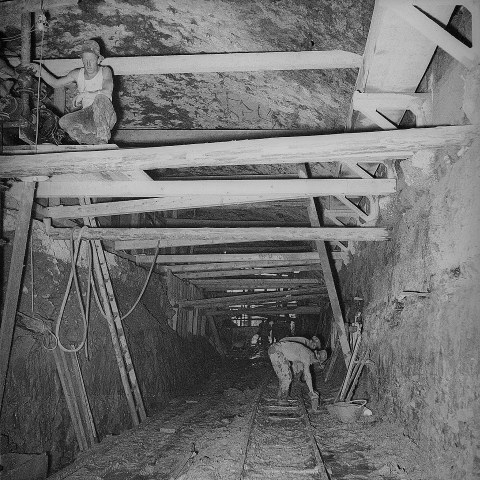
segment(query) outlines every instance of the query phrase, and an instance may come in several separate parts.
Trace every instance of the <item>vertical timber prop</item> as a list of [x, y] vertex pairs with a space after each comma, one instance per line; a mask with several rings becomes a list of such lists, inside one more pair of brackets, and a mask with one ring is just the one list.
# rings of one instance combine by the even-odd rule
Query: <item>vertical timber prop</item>
[[[124, 332], [120, 314], [114, 292], [103, 247], [100, 240], [92, 240], [93, 252], [94, 268], [101, 294], [118, 366], [122, 382], [134, 425], [137, 425], [146, 419], [146, 413], [137, 378]], [[93, 217], [84, 218], [84, 224], [93, 227], [97, 227], [97, 222]], [[90, 199], [84, 198], [79, 199], [81, 205], [91, 204]]]
[[[333, 275], [332, 269], [328, 252], [324, 241], [315, 241], [315, 246], [319, 256], [325, 283], [330, 301], [335, 322], [337, 329], [338, 337], [343, 354], [346, 366], [350, 360], [351, 352], [346, 333], [343, 316], [338, 296], [337, 289]], [[321, 217], [321, 208], [317, 199], [311, 197], [308, 202], [308, 214], [311, 226], [316, 228], [322, 226]], [[310, 169], [308, 164], [298, 165], [298, 177], [307, 179], [311, 177]]]
[[19, 299], [27, 241], [30, 227], [31, 213], [35, 189], [35, 182], [24, 182], [19, 204], [19, 208], [16, 221], [16, 227], [7, 285], [5, 297], [5, 301], [0, 328], [0, 412], [1, 412], [12, 343], [16, 316], [16, 312]]

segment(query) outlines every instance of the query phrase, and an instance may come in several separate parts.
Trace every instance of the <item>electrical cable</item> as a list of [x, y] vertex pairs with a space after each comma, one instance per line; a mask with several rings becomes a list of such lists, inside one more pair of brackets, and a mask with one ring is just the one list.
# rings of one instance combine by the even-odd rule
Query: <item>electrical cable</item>
[[158, 257], [160, 248], [160, 241], [158, 241], [156, 250], [154, 258], [147, 276], [146, 280], [142, 289], [137, 299], [129, 311], [125, 315], [121, 317], [121, 321], [125, 320], [134, 310], [140, 301], [147, 287], [156, 264], [156, 261]]
[[[87, 227], [85, 226], [79, 230], [77, 247], [75, 249], [73, 238], [73, 229], [71, 233], [71, 271], [64, 296], [55, 325], [55, 335], [57, 338], [58, 346], [62, 351], [70, 353], [76, 352], [83, 348], [85, 342], [87, 331], [85, 321], [85, 313], [82, 302], [77, 273], [75, 267], [79, 252], [83, 234]], [[75, 282], [77, 289], [77, 295], [84, 325], [84, 330], [82, 339], [78, 346], [71, 349], [69, 349], [62, 345], [59, 334], [64, 312], [73, 282]]]

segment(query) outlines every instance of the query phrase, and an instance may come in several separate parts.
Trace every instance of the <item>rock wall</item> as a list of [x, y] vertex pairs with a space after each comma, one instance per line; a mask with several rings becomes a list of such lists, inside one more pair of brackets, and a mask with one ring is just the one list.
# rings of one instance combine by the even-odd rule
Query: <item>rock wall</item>
[[[350, 265], [341, 271], [342, 291], [347, 302], [357, 295], [364, 299], [365, 308], [363, 313], [366, 342], [376, 365], [364, 375], [361, 396], [367, 395], [376, 414], [399, 419], [405, 424], [405, 433], [421, 447], [437, 465], [436, 479], [478, 478], [480, 471], [480, 410], [479, 406], [480, 376], [479, 353], [480, 347], [480, 229], [478, 212], [480, 207], [480, 139], [463, 149], [448, 148], [437, 152], [420, 152], [411, 159], [397, 163], [398, 192], [394, 198], [384, 203], [379, 224], [392, 227], [392, 240], [382, 244], [358, 245], [357, 252]], [[433, 120], [435, 124], [456, 124], [469, 123], [461, 106], [475, 104], [478, 112], [479, 93], [472, 84], [472, 75], [440, 50], [423, 80], [420, 91], [430, 91], [433, 99]], [[406, 291], [428, 292], [425, 297], [413, 294], [404, 295]]]
[[[52, 472], [71, 462], [78, 453], [78, 447], [52, 354], [45, 348], [52, 345], [51, 334], [35, 334], [18, 327], [18, 321], [14, 336], [12, 352], [1, 419], [1, 452], [48, 453]], [[166, 295], [165, 280], [154, 274], [144, 296], [135, 311], [123, 323], [148, 416], [162, 408], [173, 394], [192, 388], [208, 376], [216, 357], [211, 345], [202, 337], [181, 338], [167, 323], [172, 311]], [[121, 381], [106, 320], [100, 316], [98, 308], [93, 303], [88, 336], [88, 360], [83, 349], [78, 355], [97, 431], [100, 439], [132, 427], [132, 422]], [[48, 318], [56, 318], [62, 301], [70, 269], [66, 242], [50, 242], [42, 232], [42, 227], [35, 221], [33, 262], [34, 278], [34, 312]], [[143, 285], [147, 272], [124, 260], [108, 255], [109, 265], [120, 310], [124, 315], [136, 299]], [[82, 335], [81, 316], [73, 289], [65, 310], [60, 336], [63, 345], [77, 344]], [[22, 293], [19, 310], [31, 315], [31, 266], [27, 257]], [[82, 288], [85, 293], [87, 271], [83, 252], [79, 270]], [[11, 248], [5, 249], [5, 272], [7, 272]]]

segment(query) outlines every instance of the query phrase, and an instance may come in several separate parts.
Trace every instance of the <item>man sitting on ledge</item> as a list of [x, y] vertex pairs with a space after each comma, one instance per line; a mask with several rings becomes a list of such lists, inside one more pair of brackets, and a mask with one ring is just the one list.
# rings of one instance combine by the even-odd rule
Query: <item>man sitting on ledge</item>
[[72, 70], [65, 76], [57, 78], [38, 64], [32, 63], [30, 65], [37, 75], [41, 71], [41, 78], [53, 88], [63, 87], [73, 82], [77, 83], [78, 93], [74, 100], [74, 106], [82, 109], [65, 115], [61, 118], [59, 123], [60, 127], [68, 133], [71, 138], [81, 144], [107, 144], [111, 136], [111, 130], [115, 124], [117, 119], [112, 103], [113, 79], [111, 68], [100, 65], [104, 58], [101, 54], [99, 44], [93, 40], [87, 40], [82, 47], [81, 56], [84, 67]]

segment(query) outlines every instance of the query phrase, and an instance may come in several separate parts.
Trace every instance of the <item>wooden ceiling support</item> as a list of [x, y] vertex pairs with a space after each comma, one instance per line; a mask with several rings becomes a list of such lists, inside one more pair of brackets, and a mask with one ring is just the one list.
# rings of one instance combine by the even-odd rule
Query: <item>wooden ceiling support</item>
[[[264, 228], [202, 228], [196, 229], [166, 228], [89, 228], [82, 233], [82, 238], [86, 240], [106, 240], [115, 241], [115, 250], [124, 250], [142, 248], [141, 243], [142, 239], [160, 241], [160, 248], [176, 246], [205, 245], [262, 241], [303, 241], [328, 240], [383, 241], [388, 240], [390, 236], [387, 228], [363, 228], [359, 227], [345, 228], [332, 227], [322, 228], [288, 227]], [[47, 227], [47, 233], [51, 238], [59, 240], [70, 240], [73, 231], [74, 238], [78, 237], [81, 228], [70, 229]]]
[[229, 316], [248, 315], [252, 316], [259, 315], [271, 316], [290, 315], [303, 315], [320, 314], [322, 310], [321, 310], [320, 306], [304, 306], [293, 308], [284, 308], [279, 306], [277, 309], [272, 307], [268, 308], [263, 307], [257, 308], [220, 309], [213, 309], [207, 311], [209, 315], [216, 316]]
[[[176, 273], [177, 277], [190, 280], [196, 279], [209, 278], [232, 277], [241, 277], [248, 276], [266, 279], [275, 277], [274, 275], [281, 273], [287, 273], [309, 271], [319, 271], [321, 266], [317, 263], [309, 265], [295, 265], [270, 268], [250, 268], [226, 270], [200, 271], [180, 273]], [[250, 264], [249, 267], [255, 267], [255, 264]]]
[[[157, 264], [163, 264], [162, 270], [170, 270], [174, 273], [179, 272], [221, 270], [246, 267], [249, 268], [253, 266], [272, 266], [302, 264], [307, 264], [319, 261], [317, 252], [305, 251], [307, 252], [286, 253], [282, 252], [274, 253], [242, 254], [226, 254], [222, 253], [214, 254], [160, 255], [157, 258]], [[135, 261], [140, 264], [153, 262], [154, 255], [135, 255]], [[156, 248], [156, 241], [151, 241], [151, 248]], [[167, 265], [174, 264], [188, 264], [186, 265]]]
[[252, 279], [197, 279], [188, 282], [194, 285], [205, 290], [213, 291], [238, 290], [261, 289], [289, 288], [307, 286], [321, 286], [322, 282], [315, 278], [302, 279], [292, 278], [282, 278], [268, 279], [264, 278]]
[[12, 343], [17, 309], [20, 294], [20, 290], [23, 273], [26, 248], [30, 229], [31, 213], [35, 188], [35, 182], [25, 182], [21, 184], [21, 192], [18, 211], [16, 221], [16, 227], [12, 251], [4, 304], [3, 307], [2, 320], [0, 326], [0, 412], [1, 412]]
[[[123, 57], [108, 57], [101, 64], [112, 67], [114, 75], [155, 75], [197, 73], [233, 72], [310, 70], [348, 68], [360, 68], [363, 58], [357, 54], [340, 50], [326, 51], [267, 52], [245, 53], [192, 54], [186, 55]], [[70, 70], [81, 67], [81, 62], [77, 59], [48, 59], [43, 61], [47, 69], [57, 76], [65, 76]]]
[[[324, 281], [327, 287], [328, 294], [338, 335], [339, 340], [343, 353], [345, 364], [347, 367], [349, 362], [351, 353], [349, 344], [345, 329], [344, 321], [339, 298], [328, 253], [325, 242], [316, 240], [315, 245], [321, 262]], [[321, 208], [318, 202], [315, 198], [311, 198], [307, 208], [309, 217], [312, 227], [318, 228], [322, 226], [321, 215]], [[311, 174], [308, 164], [298, 166], [299, 177], [303, 178], [309, 178]]]
[[396, 179], [369, 179], [319, 179], [297, 180], [293, 179], [281, 180], [180, 180], [170, 181], [166, 180], [158, 181], [72, 181], [66, 182], [50, 181], [40, 182], [36, 194], [37, 198], [76, 198], [84, 196], [93, 197], [127, 198], [132, 197], [161, 197], [166, 196], [183, 197], [187, 195], [192, 196], [201, 196], [214, 193], [220, 196], [247, 196], [258, 195], [262, 200], [262, 195], [268, 196], [284, 195], [290, 198], [304, 198], [312, 196], [349, 195], [349, 196], [384, 195], [395, 193], [396, 189]]
[[311, 288], [288, 289], [281, 291], [249, 293], [240, 293], [236, 295], [226, 295], [202, 299], [190, 300], [179, 300], [177, 306], [187, 308], [210, 308], [216, 305], [244, 305], [248, 303], [259, 303], [268, 300], [281, 299], [286, 302], [293, 300], [298, 300], [306, 296], [313, 295], [318, 296], [321, 292], [320, 288]]
[[203, 144], [127, 149], [94, 152], [48, 153], [34, 156], [22, 155], [2, 156], [0, 164], [0, 177], [48, 176], [67, 173], [75, 173], [102, 172], [110, 170], [146, 170], [168, 168], [181, 168], [206, 166], [249, 165], [339, 161], [356, 163], [363, 162], [378, 162], [389, 158], [394, 159], [408, 158], [418, 150], [467, 145], [477, 137], [480, 129], [478, 125], [463, 125], [389, 131], [363, 132], [326, 135], [249, 140]]
[[77, 5], [79, 0], [13, 0], [9, 1], [0, 2], [0, 13], [6, 16], [6, 15], [29, 12], [42, 11]]

